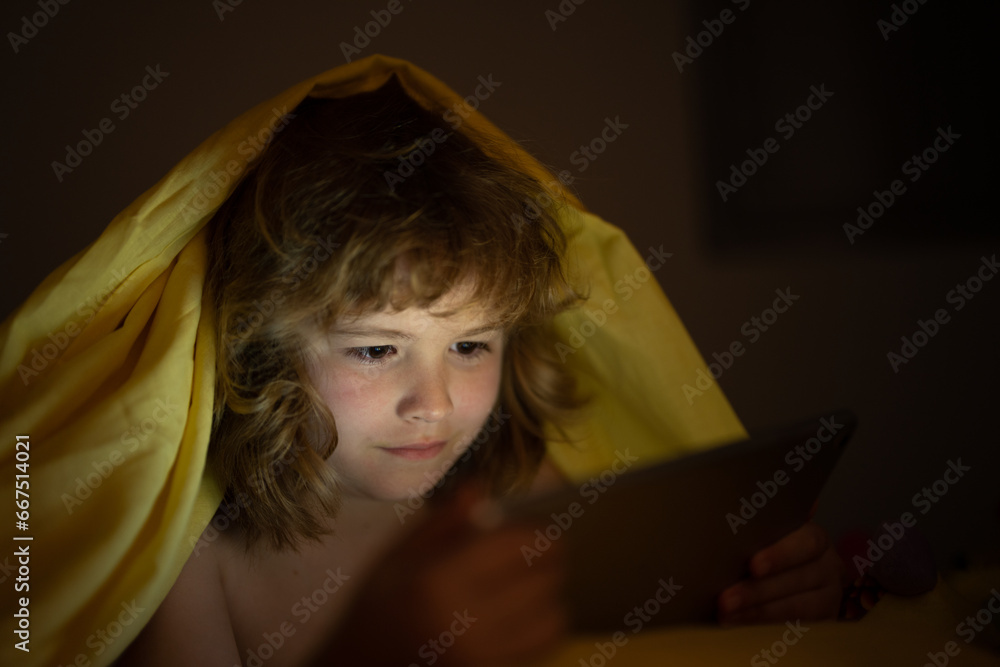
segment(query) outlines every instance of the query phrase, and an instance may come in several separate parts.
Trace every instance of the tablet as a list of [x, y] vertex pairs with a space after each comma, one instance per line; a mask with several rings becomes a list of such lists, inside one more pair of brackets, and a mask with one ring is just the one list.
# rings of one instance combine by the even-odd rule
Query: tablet
[[507, 519], [537, 525], [535, 542], [521, 547], [527, 565], [544, 557], [555, 540], [562, 541], [568, 555], [565, 592], [573, 631], [594, 633], [637, 632], [647, 626], [714, 622], [718, 594], [747, 575], [750, 556], [808, 522], [814, 504], [855, 427], [857, 418], [848, 410], [838, 410], [739, 441], [640, 469], [632, 464], [627, 442], [620, 445], [614, 465], [583, 484], [540, 498], [504, 505]]

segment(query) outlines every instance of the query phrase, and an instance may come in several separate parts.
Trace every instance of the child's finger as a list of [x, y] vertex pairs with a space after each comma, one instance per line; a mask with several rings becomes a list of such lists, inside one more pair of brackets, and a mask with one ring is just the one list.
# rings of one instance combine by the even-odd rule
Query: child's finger
[[787, 535], [774, 544], [756, 553], [751, 559], [750, 570], [753, 577], [758, 579], [781, 572], [819, 558], [830, 547], [826, 531], [816, 524], [809, 521], [797, 530]]
[[798, 619], [805, 620], [831, 620], [837, 617], [841, 595], [841, 588], [833, 583], [820, 588], [798, 592], [772, 599], [754, 606], [742, 607], [733, 613], [720, 610], [720, 621], [724, 624], [755, 623], [771, 623]]
[[720, 612], [729, 615], [751, 608], [761, 606], [782, 599], [832, 586], [839, 587], [839, 578], [831, 576], [831, 571], [822, 560], [795, 568], [758, 580], [750, 580], [744, 581], [724, 591], [719, 600]]

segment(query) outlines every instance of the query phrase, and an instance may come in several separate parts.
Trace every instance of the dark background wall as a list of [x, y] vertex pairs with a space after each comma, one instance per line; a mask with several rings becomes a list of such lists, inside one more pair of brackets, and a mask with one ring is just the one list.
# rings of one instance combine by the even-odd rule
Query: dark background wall
[[[403, 9], [362, 51], [406, 58], [441, 78], [459, 93], [472, 93], [481, 74], [502, 83], [481, 111], [553, 167], [572, 171], [579, 194], [592, 211], [626, 230], [638, 248], [661, 245], [675, 256], [656, 275], [706, 358], [740, 339], [747, 349], [718, 380], [750, 430], [845, 405], [857, 411], [862, 425], [824, 496], [820, 519], [833, 533], [914, 510], [910, 499], [958, 458], [972, 469], [918, 522], [943, 565], [971, 551], [1000, 546], [1000, 493], [996, 485], [997, 320], [1000, 280], [989, 282], [960, 310], [946, 296], [999, 250], [994, 213], [985, 205], [994, 136], [981, 106], [989, 78], [978, 55], [986, 49], [980, 5], [904, 2], [917, 11], [885, 39], [877, 23], [894, 11], [888, 2], [803, 8], [789, 2], [583, 2], [553, 28], [545, 11], [559, 11], [559, 0], [484, 2], [402, 0]], [[21, 18], [40, 11], [35, 1], [15, 0], [0, 10], [0, 26], [7, 35], [4, 75], [3, 216], [0, 220], [1, 316], [10, 313], [50, 271], [94, 239], [113, 216], [210, 134], [243, 111], [311, 75], [346, 62], [340, 47], [387, 2], [250, 1], [68, 2], [36, 32], [24, 31]], [[902, 163], [932, 143], [937, 127], [951, 124], [962, 137], [852, 245], [842, 227], [902, 175]], [[717, 183], [770, 136], [781, 142], [778, 151], [723, 203]], [[116, 127], [79, 166], [57, 179], [51, 164], [108, 116]], [[941, 308], [951, 319], [896, 373], [886, 358]], [[753, 343], [740, 329], [771, 304], [778, 288], [788, 288], [801, 298]], [[825, 85], [833, 95], [786, 141], [774, 122], [807, 101], [810, 85]], [[629, 126], [583, 173], [570, 155], [599, 135], [607, 117]], [[734, 19], [680, 72], [673, 56], [725, 9]], [[170, 74], [122, 120], [111, 102], [141, 82], [147, 66]], [[11, 31], [31, 37], [13, 51]]]

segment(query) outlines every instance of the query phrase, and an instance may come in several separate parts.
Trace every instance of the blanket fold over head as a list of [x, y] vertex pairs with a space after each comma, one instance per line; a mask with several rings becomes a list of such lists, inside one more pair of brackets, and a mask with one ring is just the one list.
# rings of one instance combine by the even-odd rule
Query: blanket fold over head
[[[549, 442], [550, 456], [571, 478], [581, 480], [610, 466], [618, 450], [627, 450], [644, 463], [745, 435], [741, 425], [715, 383], [692, 401], [682, 388], [705, 364], [655, 279], [626, 294], [615, 287], [624, 276], [652, 268], [619, 229], [592, 215], [538, 162], [443, 83], [404, 60], [375, 55], [318, 75], [255, 107], [212, 135], [111, 222], [97, 240], [53, 272], [0, 328], [0, 484], [6, 497], [14, 498], [16, 480], [29, 496], [28, 520], [14, 532], [30, 555], [30, 588], [16, 594], [30, 599], [30, 654], [5, 646], [21, 665], [108, 664], [132, 641], [164, 598], [223, 497], [205, 464], [211, 425], [215, 371], [214, 316], [203, 300], [206, 259], [205, 224], [306, 96], [341, 97], [378, 88], [395, 73], [409, 95], [426, 108], [460, 109], [463, 126], [481, 139], [485, 152], [512, 161], [564, 196], [559, 220], [572, 235], [568, 258], [570, 275], [591, 293], [588, 304], [558, 316], [557, 325], [565, 340], [559, 351], [595, 399], [587, 420], [572, 431], [575, 444]], [[19, 599], [7, 594], [2, 605], [8, 620], [22, 608]], [[4, 570], [7, 579], [15, 576], [16, 564]]]

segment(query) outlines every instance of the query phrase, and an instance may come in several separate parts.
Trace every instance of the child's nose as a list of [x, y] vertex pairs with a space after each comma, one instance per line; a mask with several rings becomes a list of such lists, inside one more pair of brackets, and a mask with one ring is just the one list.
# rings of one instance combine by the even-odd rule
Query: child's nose
[[449, 415], [454, 408], [450, 395], [447, 371], [441, 368], [422, 368], [418, 372], [406, 395], [401, 402], [399, 408], [400, 416], [407, 420], [417, 419], [429, 422], [439, 421]]

